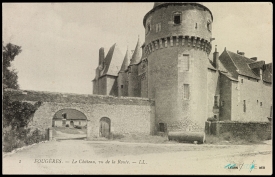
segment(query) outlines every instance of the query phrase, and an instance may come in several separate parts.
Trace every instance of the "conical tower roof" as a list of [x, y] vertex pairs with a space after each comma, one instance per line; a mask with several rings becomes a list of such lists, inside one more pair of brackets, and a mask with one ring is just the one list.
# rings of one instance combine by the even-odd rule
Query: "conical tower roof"
[[130, 60], [130, 65], [136, 64], [140, 62], [141, 58], [142, 52], [140, 44], [139, 37], [138, 40], [134, 53], [133, 53], [131, 61]]
[[123, 72], [128, 68], [129, 62], [131, 55], [130, 57], [130, 53], [128, 49], [128, 47], [123, 61], [123, 62], [119, 72]]

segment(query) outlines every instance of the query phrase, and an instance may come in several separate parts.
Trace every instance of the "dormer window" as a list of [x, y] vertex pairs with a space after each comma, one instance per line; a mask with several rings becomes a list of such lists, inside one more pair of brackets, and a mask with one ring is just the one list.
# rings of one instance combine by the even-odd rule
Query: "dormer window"
[[178, 24], [176, 25], [181, 24], [181, 13], [179, 12], [177, 12], [173, 14], [173, 20], [174, 24]]
[[64, 119], [68, 118], [67, 117], [67, 113], [62, 113], [63, 120]]

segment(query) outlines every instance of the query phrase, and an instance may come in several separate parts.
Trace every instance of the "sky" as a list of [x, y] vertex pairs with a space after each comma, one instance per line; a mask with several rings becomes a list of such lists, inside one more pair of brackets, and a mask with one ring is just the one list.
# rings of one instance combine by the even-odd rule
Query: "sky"
[[[143, 25], [143, 17], [153, 6], [153, 2], [150, 3], [2, 3], [2, 38], [5, 44], [9, 42], [18, 45], [22, 47], [22, 51], [15, 59], [11, 66], [18, 72], [18, 82], [21, 90], [32, 90], [56, 92], [87, 94], [92, 94], [92, 81], [95, 76], [95, 70], [98, 64], [98, 55], [99, 48], [104, 47], [106, 55], [110, 47], [115, 43], [118, 45], [123, 55], [126, 53], [127, 45], [130, 50], [134, 50], [136, 44], [139, 37], [142, 44], [145, 38], [145, 31]], [[273, 10], [273, 4], [268, 2], [262, 3], [257, 2], [251, 3], [229, 3], [202, 3], [210, 9], [213, 15], [212, 36], [216, 40], [212, 41], [212, 52], [216, 44], [220, 55], [225, 48], [230, 51], [235, 52], [238, 50], [245, 53], [245, 57], [258, 57], [258, 60], [263, 60], [267, 63], [272, 62], [273, 28], [273, 22], [272, 18]]]

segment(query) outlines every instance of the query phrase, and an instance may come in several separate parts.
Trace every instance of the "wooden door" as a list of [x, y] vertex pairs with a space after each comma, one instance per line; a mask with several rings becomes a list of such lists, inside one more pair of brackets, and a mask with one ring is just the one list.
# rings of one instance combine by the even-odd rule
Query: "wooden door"
[[108, 118], [102, 118], [100, 121], [100, 136], [103, 137], [104, 137], [108, 138], [110, 134], [110, 119]]

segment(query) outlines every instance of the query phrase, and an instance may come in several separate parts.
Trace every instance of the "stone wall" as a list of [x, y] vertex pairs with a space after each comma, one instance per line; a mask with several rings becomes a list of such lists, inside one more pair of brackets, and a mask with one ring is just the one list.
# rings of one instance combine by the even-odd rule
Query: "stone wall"
[[107, 91], [107, 95], [116, 96], [118, 96], [118, 87], [117, 80], [117, 76], [106, 75], [108, 76], [106, 76], [107, 78], [106, 77], [107, 85], [107, 89], [106, 87]]
[[220, 74], [220, 100], [222, 104], [221, 103], [220, 110], [220, 119], [218, 119], [222, 121], [227, 120], [231, 120], [232, 108], [232, 81], [223, 74]]
[[[232, 115], [231, 120], [236, 121], [248, 121], [246, 122], [255, 121], [268, 122], [268, 118], [266, 117], [270, 117], [270, 113], [272, 104], [272, 85], [264, 82], [265, 81], [259, 80], [258, 80], [244, 76], [239, 75], [238, 80], [240, 80], [233, 85], [232, 86]], [[245, 112], [244, 109], [244, 99], [245, 101]]]
[[207, 118], [214, 117], [214, 115], [216, 115], [218, 120], [219, 120], [219, 112], [214, 112], [213, 110], [215, 98], [213, 97], [218, 96], [217, 103], [218, 105], [216, 106], [220, 107], [220, 90], [219, 85], [220, 87], [219, 81], [220, 83], [219, 71], [210, 69], [208, 69], [207, 80], [208, 80], [207, 85], [207, 93], [208, 109]]
[[247, 122], [227, 121], [218, 121], [216, 122], [206, 122], [206, 126], [205, 131], [206, 129], [206, 134], [211, 134], [219, 136], [220, 135], [225, 133], [229, 133], [233, 135], [233, 137], [243, 139], [252, 138], [256, 138], [262, 140], [267, 140], [271, 139], [271, 123], [269, 122]]
[[136, 64], [129, 66], [128, 77], [128, 96], [133, 97], [140, 97], [141, 93], [140, 85], [140, 81], [138, 75], [138, 65]]
[[57, 111], [64, 109], [75, 109], [81, 112], [86, 116], [88, 121], [87, 126], [87, 135], [88, 139], [98, 138], [99, 134], [99, 122], [102, 117], [108, 117], [111, 121], [111, 133], [118, 134], [137, 133], [149, 135], [154, 133], [154, 124], [155, 114], [154, 101], [149, 99], [142, 98], [124, 97], [119, 98], [110, 96], [96, 95], [68, 94], [47, 92], [27, 91], [20, 90], [18, 91], [11, 90], [6, 92], [11, 96], [11, 99], [16, 100], [29, 102], [34, 104], [37, 101], [42, 101], [42, 104], [34, 115], [33, 120], [30, 124], [30, 128], [36, 128], [45, 129], [52, 126], [52, 119]]

